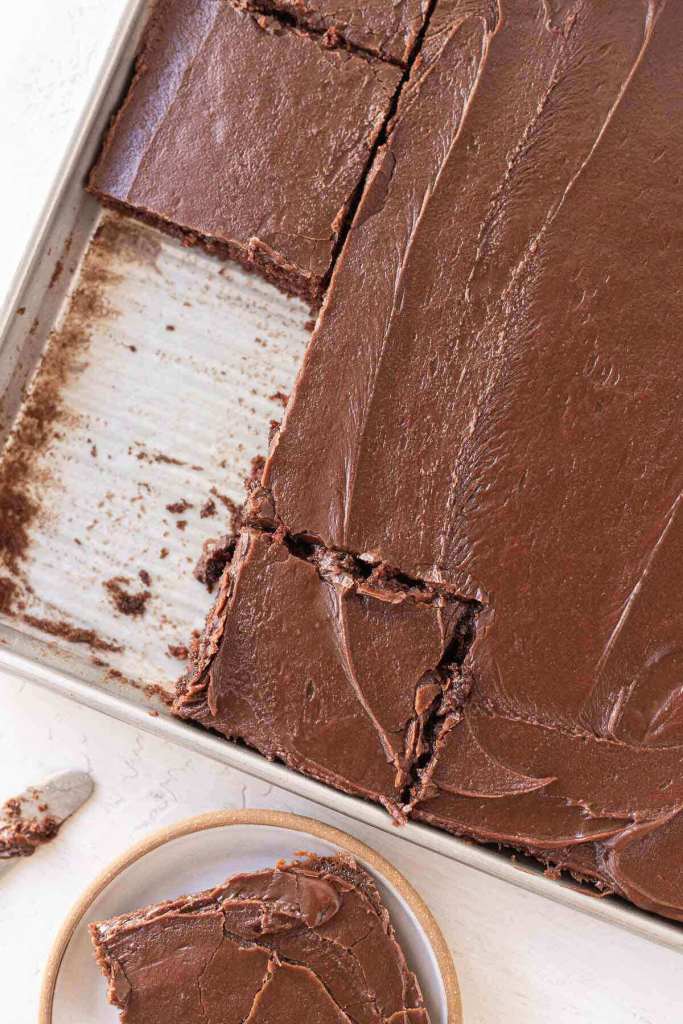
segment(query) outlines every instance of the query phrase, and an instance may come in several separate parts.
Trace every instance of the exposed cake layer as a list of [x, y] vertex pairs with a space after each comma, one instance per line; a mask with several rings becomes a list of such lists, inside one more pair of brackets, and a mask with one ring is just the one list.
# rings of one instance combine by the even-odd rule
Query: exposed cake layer
[[425, 729], [433, 717], [463, 702], [466, 689], [459, 667], [460, 653], [472, 617], [471, 607], [432, 588], [413, 587], [387, 574], [383, 567], [361, 569], [362, 562], [313, 547], [299, 550], [284, 538], [253, 530], [243, 531], [229, 572], [224, 576], [194, 672], [181, 688], [175, 711], [231, 738], [238, 738], [268, 756], [344, 790], [384, 803], [399, 816], [417, 763], [427, 752]]
[[298, 25], [310, 31], [326, 35], [328, 45], [344, 44], [405, 67], [415, 46], [428, 14], [430, 0], [365, 0], [285, 0], [231, 0], [235, 6], [262, 13], [284, 15]]
[[320, 39], [264, 17], [257, 19], [221, 0], [158, 0], [144, 37], [133, 83], [108, 135], [89, 182], [90, 190], [101, 199], [222, 257], [234, 259], [259, 272], [284, 290], [318, 303], [348, 211], [401, 79], [401, 70], [383, 62], [324, 47]]
[[91, 934], [100, 966], [109, 982], [109, 1000], [122, 1010], [122, 1024], [258, 1024], [315, 1021], [321, 1024], [430, 1024], [417, 980], [409, 969], [373, 880], [350, 856], [319, 858], [311, 855], [304, 860], [248, 874], [237, 875], [212, 890], [160, 904], [91, 925]]
[[[263, 478], [262, 505], [275, 526], [401, 569], [412, 578], [434, 582], [484, 606], [463, 670], [473, 679], [473, 709], [441, 732], [413, 812], [457, 832], [517, 845], [620, 891], [640, 905], [674, 917], [683, 916], [683, 868], [676, 852], [683, 805], [681, 682], [683, 603], [676, 568], [683, 553], [682, 301], [678, 272], [683, 263], [683, 105], [678, 81], [683, 34], [683, 5], [663, 0], [551, 3], [509, 0], [499, 5], [462, 0], [427, 38], [401, 98], [387, 143], [378, 154]], [[413, 652], [393, 647], [398, 665]]]

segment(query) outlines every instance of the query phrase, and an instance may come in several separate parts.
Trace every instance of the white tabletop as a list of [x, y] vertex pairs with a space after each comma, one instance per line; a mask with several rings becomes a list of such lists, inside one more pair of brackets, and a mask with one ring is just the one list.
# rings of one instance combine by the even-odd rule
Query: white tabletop
[[[0, 914], [0, 978], [3, 982], [3, 1023], [24, 1024], [35, 1021], [40, 975], [48, 949], [64, 915], [83, 888], [112, 859], [151, 830], [202, 811], [243, 806], [272, 807], [320, 817], [360, 837], [393, 861], [429, 902], [451, 945], [461, 979], [467, 1024], [676, 1024], [682, 1017], [683, 958], [633, 936], [410, 845], [396, 837], [357, 824], [255, 780], [18, 681], [0, 676], [0, 800], [60, 769], [81, 766], [93, 772], [96, 794], [52, 844], [12, 869], [3, 879]], [[108, 45], [127, 0], [23, 0], [4, 9], [0, 37], [0, 217], [4, 232], [0, 253], [0, 298], [4, 294], [41, 208]]]

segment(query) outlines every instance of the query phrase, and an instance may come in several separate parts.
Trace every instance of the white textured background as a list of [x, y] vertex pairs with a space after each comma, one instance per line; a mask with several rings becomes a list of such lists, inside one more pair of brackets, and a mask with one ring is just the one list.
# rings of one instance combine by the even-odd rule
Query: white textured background
[[[631, 936], [411, 846], [394, 837], [345, 820], [283, 792], [6, 677], [0, 677], [0, 800], [64, 767], [88, 767], [96, 779], [97, 791], [87, 807], [66, 827], [57, 842], [3, 876], [0, 906], [1, 1024], [27, 1024], [35, 1022], [40, 973], [51, 941], [72, 901], [105, 864], [152, 829], [204, 810], [243, 806], [275, 807], [321, 817], [354, 833], [391, 858], [429, 901], [453, 948], [463, 988], [467, 1024], [679, 1024], [683, 1019], [683, 958]], [[0, 39], [0, 297], [4, 295], [37, 218], [127, 0], [3, 0]]]

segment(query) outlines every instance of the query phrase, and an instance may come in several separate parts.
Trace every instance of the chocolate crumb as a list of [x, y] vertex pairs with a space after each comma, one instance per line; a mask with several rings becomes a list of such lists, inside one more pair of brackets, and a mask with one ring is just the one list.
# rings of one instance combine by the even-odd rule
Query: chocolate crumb
[[52, 620], [41, 618], [28, 614], [22, 616], [24, 622], [36, 629], [52, 636], [59, 637], [75, 644], [81, 644], [89, 646], [94, 650], [116, 652], [120, 652], [124, 649], [120, 644], [105, 640], [98, 636], [94, 630], [82, 628], [61, 620]]
[[63, 271], [64, 267], [62, 260], [61, 259], [56, 262], [48, 287], [50, 290], [57, 283]]
[[[187, 465], [183, 461], [159, 452], [149, 452], [143, 448], [134, 455], [138, 461], [152, 462], [154, 463], [181, 466]], [[129, 448], [129, 454], [131, 453]]]
[[165, 455], [162, 453], [156, 453], [153, 457], [153, 461], [158, 463], [171, 465], [184, 466], [185, 464], [183, 461], [176, 458]]
[[181, 519], [183, 520], [177, 520], [176, 523], [176, 528], [181, 531], [185, 530], [187, 526], [187, 520]]
[[17, 595], [17, 586], [14, 580], [3, 575], [0, 579], [0, 613], [5, 614], [10, 614], [13, 609], [15, 600]]
[[22, 306], [17, 308], [16, 313], [17, 316], [24, 316], [26, 312], [26, 306]]
[[207, 518], [215, 516], [216, 512], [216, 507], [215, 503], [212, 499], [208, 499], [200, 509], [200, 518]]
[[189, 651], [186, 645], [182, 644], [175, 645], [168, 645], [167, 649], [170, 656], [182, 661], [187, 660], [189, 656]]
[[165, 328], [167, 332], [174, 332], [176, 328], [175, 329], [175, 325], [169, 324], [167, 324]]
[[168, 557], [169, 551], [170, 550], [166, 547], [162, 547], [160, 551], [159, 556], [160, 559], [164, 559]]
[[211, 594], [215, 586], [220, 579], [226, 566], [230, 561], [234, 552], [236, 541], [234, 533], [217, 538], [211, 538], [204, 542], [202, 552], [194, 570], [194, 577], [205, 586]]
[[19, 799], [14, 797], [8, 799], [3, 806], [2, 812], [7, 819], [15, 819], [19, 817], [21, 813], [21, 803]]
[[[22, 817], [22, 802], [16, 798], [10, 798], [0, 809], [0, 859], [31, 856], [38, 847], [56, 837], [60, 826], [54, 818], [49, 816], [41, 817], [36, 816]], [[43, 804], [42, 809], [48, 809]]]
[[250, 475], [249, 480], [260, 480], [264, 470], [266, 461], [264, 456], [258, 455], [252, 458], [251, 462]]
[[140, 569], [138, 575], [143, 584], [147, 587], [151, 586], [151, 577], [149, 572], [144, 569]]
[[216, 487], [211, 487], [211, 494], [223, 504], [230, 514], [230, 527], [232, 533], [238, 533], [242, 522], [242, 506], [237, 504], [232, 498], [217, 491]]
[[271, 401], [278, 402], [285, 408], [289, 400], [289, 395], [279, 390], [273, 394], [269, 396]]
[[313, 319], [309, 319], [304, 323], [304, 328], [307, 332], [312, 333], [315, 328], [316, 321]]
[[179, 515], [183, 513], [194, 506], [185, 499], [180, 499], [180, 500], [166, 505], [166, 508], [170, 513]]
[[151, 698], [155, 697], [161, 700], [163, 704], [169, 708], [173, 706], [174, 700], [174, 694], [170, 693], [158, 684], [148, 684], [142, 688], [145, 695]]
[[[0, 469], [0, 523], [0, 555], [7, 568], [14, 574], [19, 574], [19, 564], [25, 555], [30, 544], [29, 527], [38, 511], [38, 503], [17, 488], [27, 481], [30, 469], [30, 459], [26, 453], [18, 454], [16, 459], [10, 454], [7, 460], [11, 473], [5, 471], [5, 464]], [[16, 490], [12, 488], [10, 477], [16, 481]]]
[[143, 615], [146, 609], [146, 605], [151, 595], [149, 590], [132, 593], [125, 589], [131, 582], [125, 577], [114, 577], [103, 584], [109, 595], [112, 602], [117, 610], [122, 614], [133, 617], [138, 617]]

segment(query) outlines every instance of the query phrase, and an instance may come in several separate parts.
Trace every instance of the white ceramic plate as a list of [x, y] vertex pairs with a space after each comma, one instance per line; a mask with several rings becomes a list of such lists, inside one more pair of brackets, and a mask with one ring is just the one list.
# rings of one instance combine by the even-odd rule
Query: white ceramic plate
[[126, 853], [97, 879], [74, 908], [56, 941], [43, 981], [40, 1024], [118, 1024], [118, 1012], [107, 1003], [105, 980], [95, 962], [88, 933], [88, 924], [152, 903], [208, 888], [237, 872], [250, 871], [274, 864], [280, 858], [292, 859], [301, 850], [326, 855], [341, 850], [352, 854], [372, 875], [389, 910], [396, 932], [410, 965], [419, 978], [433, 1024], [461, 1024], [462, 1020], [456, 973], [449, 950], [428, 908], [402, 875], [377, 853], [347, 834], [313, 820], [279, 812], [258, 810], [202, 815], [156, 833]]

